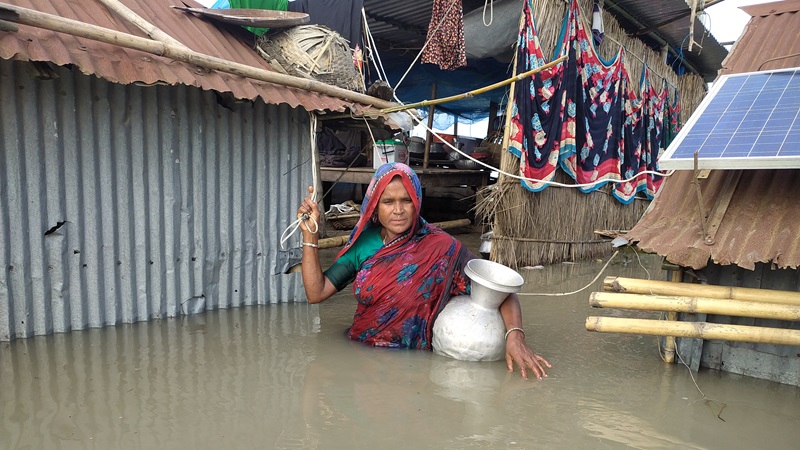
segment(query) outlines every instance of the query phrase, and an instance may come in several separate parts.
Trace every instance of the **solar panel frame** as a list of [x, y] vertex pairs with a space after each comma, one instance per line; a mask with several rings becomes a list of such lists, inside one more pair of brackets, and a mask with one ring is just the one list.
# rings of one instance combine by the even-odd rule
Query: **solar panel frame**
[[723, 75], [715, 82], [704, 99], [659, 159], [659, 170], [690, 170], [694, 168], [694, 153], [698, 150], [698, 169], [755, 169], [800, 168], [800, 68]]

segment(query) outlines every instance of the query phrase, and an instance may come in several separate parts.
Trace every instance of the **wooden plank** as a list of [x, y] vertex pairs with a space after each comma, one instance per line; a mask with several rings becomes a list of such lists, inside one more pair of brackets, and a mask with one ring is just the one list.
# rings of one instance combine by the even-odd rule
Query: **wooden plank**
[[[452, 186], [483, 186], [488, 185], [489, 171], [433, 168], [426, 169], [414, 168], [423, 188], [430, 188]], [[375, 169], [368, 167], [347, 168], [331, 167], [320, 167], [320, 181], [331, 182], [339, 182], [363, 184], [369, 184]]]
[[708, 222], [708, 235], [713, 240], [729, 206], [737, 186], [742, 173], [741, 169], [727, 172], [723, 186], [709, 215]]

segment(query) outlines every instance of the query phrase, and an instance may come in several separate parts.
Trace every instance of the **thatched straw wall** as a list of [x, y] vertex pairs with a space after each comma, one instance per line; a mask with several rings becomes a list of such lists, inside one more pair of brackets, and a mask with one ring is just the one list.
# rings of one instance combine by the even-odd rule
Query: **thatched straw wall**
[[[611, 186], [606, 186], [590, 194], [583, 194], [578, 189], [550, 187], [535, 194], [522, 187], [518, 180], [501, 175], [498, 183], [482, 191], [477, 206], [477, 215], [486, 223], [491, 223], [494, 234], [491, 259], [512, 267], [555, 263], [588, 259], [608, 254], [611, 249], [609, 241], [596, 234], [594, 230], [628, 230], [637, 222], [649, 204], [648, 200], [639, 198], [624, 206], [610, 194]], [[610, 14], [604, 12], [604, 25], [606, 38], [599, 49], [601, 56], [608, 61], [618, 52], [620, 44], [624, 45], [627, 53], [626, 62], [632, 82], [637, 91], [644, 60], [653, 73], [652, 83], [658, 87], [663, 75], [672, 87], [677, 86], [682, 103], [682, 118], [684, 122], [701, 101], [706, 89], [702, 78], [696, 75], [677, 76], [664, 62], [661, 54], [646, 47], [641, 41], [628, 37]], [[560, 0], [534, 0], [534, 11], [539, 37], [546, 55], [552, 57], [569, 4]], [[503, 150], [501, 165], [503, 171], [519, 174], [519, 159]], [[588, 25], [592, 4], [591, 0], [581, 0], [583, 22]], [[559, 170], [555, 178], [559, 183], [575, 184], [573, 180]]]

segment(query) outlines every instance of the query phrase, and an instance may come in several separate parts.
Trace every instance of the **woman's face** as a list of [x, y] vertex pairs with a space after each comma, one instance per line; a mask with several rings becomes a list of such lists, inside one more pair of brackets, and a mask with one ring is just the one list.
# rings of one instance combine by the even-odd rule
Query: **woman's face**
[[415, 208], [411, 197], [403, 185], [400, 177], [394, 177], [387, 186], [380, 197], [377, 208], [379, 221], [387, 232], [387, 236], [385, 236], [387, 242], [396, 236], [405, 232], [412, 226], [415, 214]]

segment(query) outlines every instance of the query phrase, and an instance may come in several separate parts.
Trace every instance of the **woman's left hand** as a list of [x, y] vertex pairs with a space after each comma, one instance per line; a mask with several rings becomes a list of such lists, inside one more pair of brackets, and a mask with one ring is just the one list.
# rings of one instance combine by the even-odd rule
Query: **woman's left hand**
[[523, 333], [513, 333], [508, 336], [506, 344], [506, 361], [509, 372], [514, 371], [514, 362], [519, 366], [521, 375], [524, 379], [528, 379], [528, 368], [540, 379], [547, 376], [545, 367], [551, 368], [550, 363], [545, 359], [531, 350], [526, 344]]

